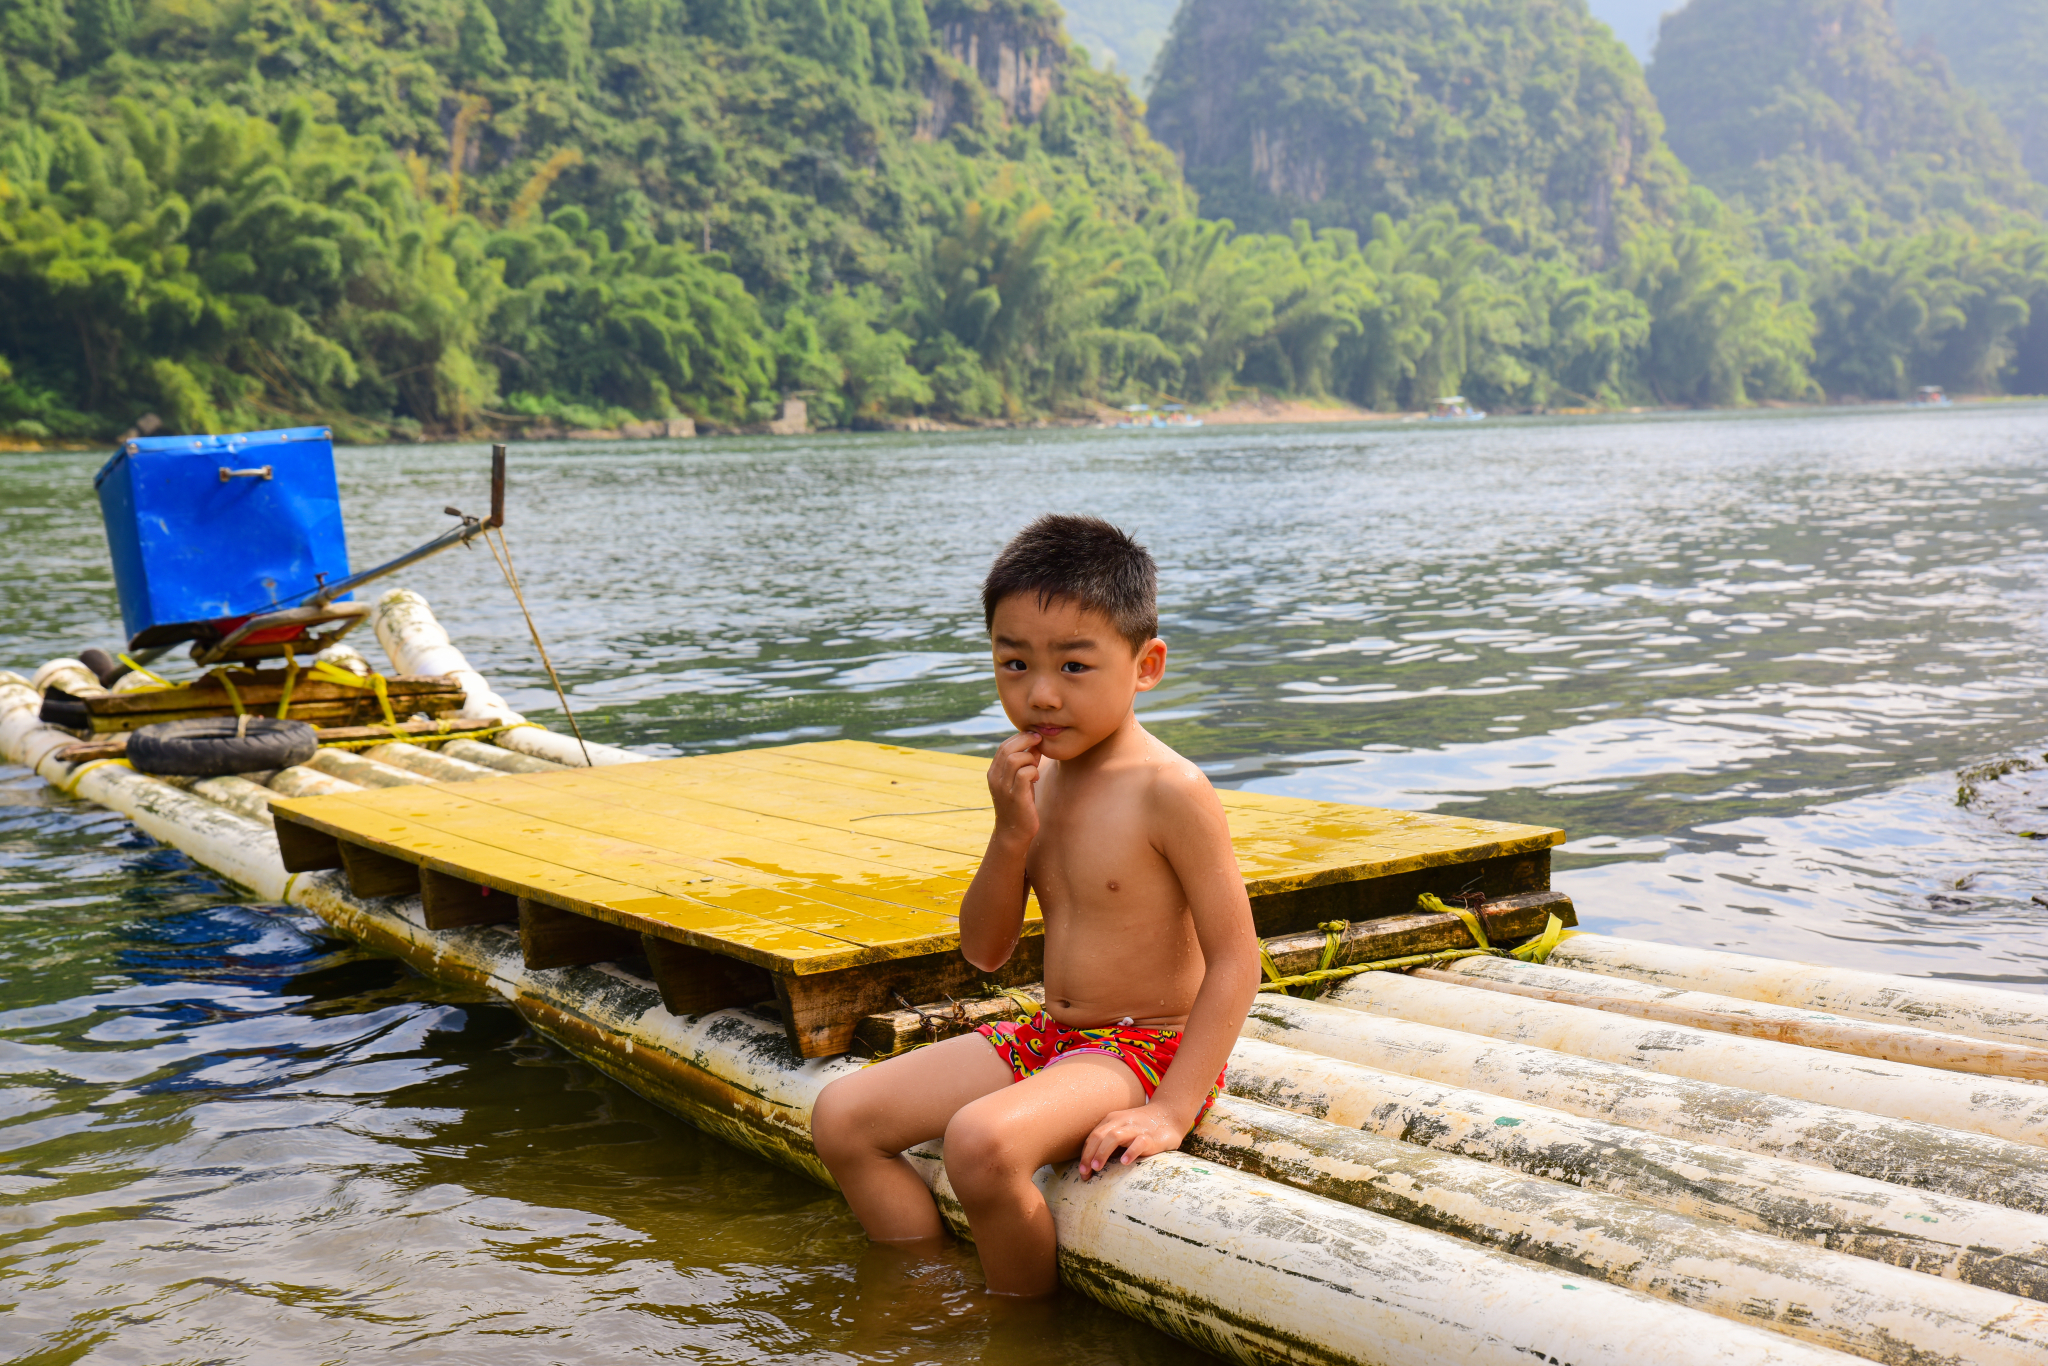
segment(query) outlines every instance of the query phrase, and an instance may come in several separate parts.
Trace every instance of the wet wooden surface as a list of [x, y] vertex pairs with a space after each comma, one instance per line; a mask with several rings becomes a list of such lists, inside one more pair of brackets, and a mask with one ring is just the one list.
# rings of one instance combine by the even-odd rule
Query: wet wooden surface
[[[280, 800], [273, 807], [288, 868], [361, 867], [367, 896], [434, 888], [437, 911], [456, 900], [449, 878], [589, 920], [748, 963], [767, 971], [807, 1052], [831, 1046], [892, 994], [927, 978], [935, 991], [973, 987], [955, 971], [958, 905], [984, 849], [993, 817], [982, 758], [840, 741], [632, 764]], [[1447, 895], [1485, 870], [1495, 896], [1547, 886], [1548, 852], [1562, 831], [1427, 813], [1389, 811], [1227, 791], [1222, 794], [1251, 897], [1306, 924], [1261, 922], [1262, 934], [1310, 927], [1361, 885], [1422, 878]], [[1040, 933], [1035, 903], [1028, 909], [1027, 938]], [[424, 885], [391, 864], [426, 870]]]

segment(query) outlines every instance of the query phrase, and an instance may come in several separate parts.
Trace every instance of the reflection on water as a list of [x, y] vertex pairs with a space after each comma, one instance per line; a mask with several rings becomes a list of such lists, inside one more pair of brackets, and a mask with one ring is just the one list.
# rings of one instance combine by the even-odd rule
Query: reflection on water
[[[536, 613], [593, 736], [680, 752], [841, 735], [984, 753], [998, 738], [974, 592], [1003, 536], [1042, 509], [1095, 510], [1134, 528], [1161, 559], [1171, 677], [1147, 702], [1150, 723], [1227, 785], [1564, 826], [1560, 877], [1590, 923], [1636, 935], [2022, 985], [2048, 985], [2047, 880], [2048, 769], [1987, 780], [1975, 806], [1955, 805], [1957, 766], [2048, 742], [2048, 670], [2041, 661], [2048, 412], [2007, 406], [1967, 411], [1344, 429], [742, 441], [515, 451], [512, 538]], [[991, 1317], [968, 1257], [913, 1264], [870, 1253], [837, 1199], [695, 1133], [532, 1035], [500, 1004], [456, 994], [334, 940], [310, 919], [253, 905], [111, 817], [0, 769], [0, 1354], [64, 1361], [330, 1361], [377, 1353], [501, 1363], [660, 1355], [698, 1361], [1168, 1362], [1185, 1349], [1079, 1300], [1045, 1316]], [[96, 457], [0, 457], [0, 664], [17, 668], [116, 637], [112, 597], [89, 487]], [[343, 455], [355, 559], [369, 564], [436, 531], [442, 504], [478, 501], [482, 448], [391, 448]], [[488, 556], [451, 554], [408, 577], [517, 706], [546, 718], [555, 704]]]

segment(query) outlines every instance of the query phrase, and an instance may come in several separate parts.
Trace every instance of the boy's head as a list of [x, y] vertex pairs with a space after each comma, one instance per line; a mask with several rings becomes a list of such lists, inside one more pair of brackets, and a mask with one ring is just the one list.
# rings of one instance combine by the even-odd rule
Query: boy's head
[[1030, 595], [1042, 609], [1061, 599], [1104, 616], [1136, 653], [1158, 634], [1155, 563], [1147, 551], [1121, 530], [1100, 518], [1047, 514], [1034, 521], [1009, 542], [992, 565], [982, 589], [986, 625], [993, 631], [998, 605], [1011, 596]]
[[1167, 646], [1157, 638], [1156, 567], [1145, 549], [1116, 527], [1096, 518], [1047, 514], [1022, 531], [1000, 552], [983, 585], [983, 600], [994, 652], [998, 689], [1006, 714], [1019, 730], [1039, 734], [1046, 757], [1070, 760], [1095, 746], [1130, 720], [1135, 694], [1155, 687], [1162, 678]]

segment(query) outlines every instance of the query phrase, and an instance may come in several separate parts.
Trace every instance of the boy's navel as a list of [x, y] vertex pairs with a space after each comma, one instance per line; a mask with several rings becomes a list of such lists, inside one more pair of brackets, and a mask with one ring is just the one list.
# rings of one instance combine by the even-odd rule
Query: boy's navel
[[1119, 883], [1113, 880], [1107, 883], [1107, 889], [1112, 892], [1119, 891]]

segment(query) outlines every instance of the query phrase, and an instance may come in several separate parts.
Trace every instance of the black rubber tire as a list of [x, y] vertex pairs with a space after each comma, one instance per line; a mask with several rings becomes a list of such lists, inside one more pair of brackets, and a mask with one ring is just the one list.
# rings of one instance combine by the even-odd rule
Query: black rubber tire
[[238, 717], [188, 719], [144, 726], [131, 734], [125, 755], [135, 771], [166, 776], [210, 777], [279, 769], [308, 761], [319, 749], [315, 729], [303, 721], [250, 717], [244, 734], [238, 735]]
[[128, 665], [122, 662], [108, 651], [94, 647], [82, 650], [77, 657], [82, 664], [97, 677], [101, 687], [111, 689], [118, 680], [132, 671]]

